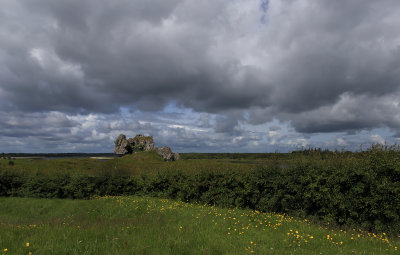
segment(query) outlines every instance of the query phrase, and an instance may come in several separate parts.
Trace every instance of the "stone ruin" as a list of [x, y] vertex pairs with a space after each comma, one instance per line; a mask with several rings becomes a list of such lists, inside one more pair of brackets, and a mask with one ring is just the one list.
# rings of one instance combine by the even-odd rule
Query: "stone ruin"
[[141, 151], [151, 151], [155, 150], [165, 161], [173, 161], [181, 159], [179, 153], [173, 153], [171, 149], [166, 146], [159, 149], [156, 147], [154, 147], [154, 141], [152, 136], [144, 136], [139, 134], [132, 138], [127, 139], [124, 134], [120, 134], [115, 142], [114, 152], [118, 155], [123, 155], [130, 154]]
[[154, 142], [152, 137], [150, 136], [137, 135], [133, 138], [129, 138], [128, 140], [124, 134], [120, 134], [116, 140], [115, 143], [114, 152], [119, 155], [131, 154], [131, 153], [139, 151], [150, 151], [154, 149]]
[[160, 148], [161, 149], [156, 148], [158, 154], [166, 161], [173, 161], [181, 159], [179, 153], [173, 153], [171, 149], [168, 147], [167, 146]]

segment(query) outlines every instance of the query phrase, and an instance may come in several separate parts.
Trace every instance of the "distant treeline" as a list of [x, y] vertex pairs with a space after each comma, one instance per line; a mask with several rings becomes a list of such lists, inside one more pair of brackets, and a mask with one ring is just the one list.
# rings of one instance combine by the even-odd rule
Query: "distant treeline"
[[299, 155], [314, 156], [319, 156], [324, 157], [329, 156], [340, 153], [342, 157], [343, 156], [353, 156], [358, 155], [364, 152], [359, 152], [331, 150], [318, 148], [309, 148], [305, 149], [297, 150], [287, 153], [282, 153], [278, 152], [270, 153], [180, 153], [182, 159], [272, 159], [284, 159]]

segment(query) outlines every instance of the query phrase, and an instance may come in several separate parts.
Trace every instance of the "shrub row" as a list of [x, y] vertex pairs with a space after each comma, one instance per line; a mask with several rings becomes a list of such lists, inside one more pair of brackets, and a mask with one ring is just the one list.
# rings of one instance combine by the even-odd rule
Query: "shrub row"
[[256, 170], [239, 172], [226, 170], [220, 171], [201, 171], [189, 174], [183, 170], [169, 171], [160, 171], [153, 175], [128, 176], [121, 174], [104, 174], [100, 176], [92, 176], [75, 174], [52, 176], [36, 174], [31, 175], [9, 169], [0, 171], [0, 196], [21, 196], [51, 198], [89, 198], [93, 196], [118, 195], [147, 195], [159, 197], [179, 199], [184, 201], [231, 207], [250, 208], [262, 211], [271, 211], [306, 217], [311, 216], [327, 222], [355, 226], [374, 231], [386, 231], [394, 233], [400, 231], [400, 160], [399, 152], [395, 150], [382, 150], [378, 148], [357, 157], [343, 157], [337, 155], [325, 160], [308, 157], [300, 157], [290, 164], [283, 167], [277, 166], [261, 167]]

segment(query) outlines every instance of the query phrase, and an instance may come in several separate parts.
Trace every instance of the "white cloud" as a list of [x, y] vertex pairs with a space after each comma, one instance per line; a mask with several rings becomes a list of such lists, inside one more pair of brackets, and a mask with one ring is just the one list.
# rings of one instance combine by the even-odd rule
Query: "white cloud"
[[309, 146], [309, 141], [307, 139], [303, 138], [297, 138], [299, 139], [295, 139], [293, 140], [291, 139], [286, 142], [287, 145], [294, 147], [299, 147], [297, 146], [306, 147], [308, 144]]
[[370, 136], [370, 140], [374, 143], [380, 144], [383, 145], [387, 142], [385, 140], [381, 135], [377, 134], [374, 134]]
[[340, 137], [341, 138], [337, 138], [337, 144], [340, 146], [347, 146], [348, 144], [344, 138]]

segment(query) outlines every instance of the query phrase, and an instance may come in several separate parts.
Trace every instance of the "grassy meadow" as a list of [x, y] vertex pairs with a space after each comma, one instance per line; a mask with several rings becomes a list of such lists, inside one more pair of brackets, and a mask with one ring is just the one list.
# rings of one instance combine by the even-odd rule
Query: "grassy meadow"
[[101, 197], [88, 200], [13, 198], [0, 198], [0, 254], [397, 254], [399, 238], [394, 237], [388, 238], [385, 232], [377, 235], [363, 231], [350, 229], [344, 230], [313, 224], [308, 221], [274, 213], [262, 213], [258, 211], [217, 207], [157, 198], [121, 196], [122, 197]]
[[4, 158], [0, 160], [0, 254], [248, 254], [394, 254], [398, 252], [400, 228], [400, 150], [398, 146], [374, 146], [366, 151], [354, 153], [308, 150], [285, 154], [184, 154], [181, 161], [165, 162], [154, 152], [144, 152], [108, 160], [85, 158], [62, 158], [49, 160], [33, 158]]

